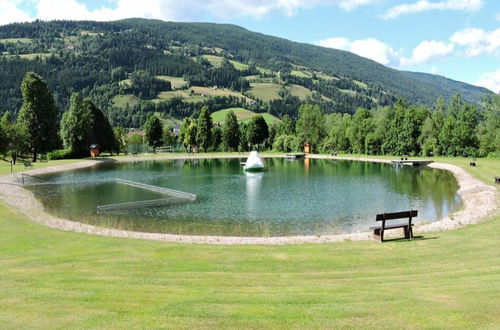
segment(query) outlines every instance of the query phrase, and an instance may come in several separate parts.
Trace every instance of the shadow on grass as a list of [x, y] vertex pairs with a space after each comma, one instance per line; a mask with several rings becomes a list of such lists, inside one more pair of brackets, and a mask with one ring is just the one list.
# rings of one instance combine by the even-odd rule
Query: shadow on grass
[[406, 238], [402, 237], [386, 239], [385, 238], [383, 243], [392, 242], [405, 242], [410, 243], [413, 241], [420, 241], [429, 240], [438, 239], [440, 238], [436, 236], [432, 237], [427, 237], [423, 236], [419, 235], [421, 236], [415, 236], [411, 239]]

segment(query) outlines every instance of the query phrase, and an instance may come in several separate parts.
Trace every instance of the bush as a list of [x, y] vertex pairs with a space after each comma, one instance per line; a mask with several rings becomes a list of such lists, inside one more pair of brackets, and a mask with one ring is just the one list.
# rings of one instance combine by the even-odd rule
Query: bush
[[299, 137], [296, 137], [292, 135], [279, 135], [275, 140], [273, 144], [273, 149], [281, 152], [285, 152], [300, 151], [301, 149], [301, 142]]
[[59, 150], [56, 150], [48, 153], [47, 156], [48, 160], [53, 160], [64, 159], [75, 158], [74, 155], [70, 149], [63, 149]]

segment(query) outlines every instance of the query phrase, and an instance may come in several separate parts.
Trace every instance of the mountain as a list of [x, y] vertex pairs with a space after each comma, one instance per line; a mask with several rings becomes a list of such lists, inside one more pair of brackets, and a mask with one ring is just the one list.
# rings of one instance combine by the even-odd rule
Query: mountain
[[[249, 31], [238, 26], [207, 23], [182, 23], [140, 19], [128, 19], [111, 22], [71, 21], [36, 22], [0, 26], [0, 75], [5, 78], [0, 81], [0, 111], [18, 112], [21, 102], [19, 88], [22, 78], [27, 71], [35, 71], [46, 79], [60, 108], [64, 109], [71, 93], [77, 92], [90, 97], [108, 112], [114, 122], [123, 125], [139, 125], [147, 112], [155, 111], [176, 116], [193, 115], [205, 104], [213, 111], [230, 107], [244, 107], [257, 112], [268, 112], [278, 116], [286, 114], [295, 116], [299, 103], [318, 103], [325, 112], [354, 112], [357, 107], [370, 108], [393, 104], [399, 97], [420, 105], [433, 106], [439, 96], [447, 100], [458, 92], [466, 102], [479, 103], [483, 95], [493, 93], [486, 89], [431, 74], [398, 71], [349, 52], [300, 43]], [[117, 98], [135, 101], [132, 103], [116, 102]]]

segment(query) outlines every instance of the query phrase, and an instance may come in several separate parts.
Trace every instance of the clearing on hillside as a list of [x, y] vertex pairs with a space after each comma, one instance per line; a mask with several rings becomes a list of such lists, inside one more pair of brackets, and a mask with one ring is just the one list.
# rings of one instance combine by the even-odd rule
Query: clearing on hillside
[[184, 89], [187, 87], [188, 83], [181, 77], [167, 76], [161, 75], [156, 76], [157, 80], [158, 79], [169, 81], [171, 82], [171, 87], [174, 89]]
[[262, 115], [268, 125], [272, 123], [280, 121], [277, 117], [267, 113], [256, 113], [252, 111], [242, 108], [229, 108], [223, 110], [217, 111], [211, 114], [211, 116], [214, 122], [221, 123], [224, 121], [226, 116], [228, 112], [233, 111], [237, 117], [238, 121], [245, 122], [258, 115]]
[[121, 108], [125, 108], [127, 104], [131, 107], [138, 103], [139, 103], [140, 99], [135, 96], [131, 94], [127, 94], [123, 95], [116, 95], [113, 99], [113, 105], [116, 107]]

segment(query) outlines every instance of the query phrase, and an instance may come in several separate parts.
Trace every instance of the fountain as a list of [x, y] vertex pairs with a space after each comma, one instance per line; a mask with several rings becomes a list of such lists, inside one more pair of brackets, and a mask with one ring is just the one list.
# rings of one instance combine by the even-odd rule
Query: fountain
[[244, 165], [244, 170], [247, 171], [259, 171], [263, 170], [264, 166], [262, 161], [257, 151], [251, 151], [251, 152]]

